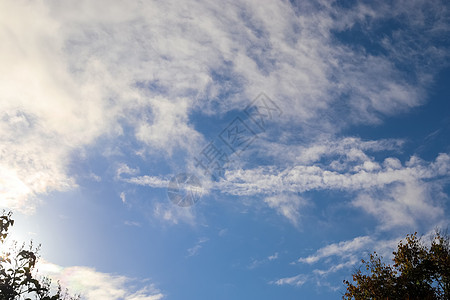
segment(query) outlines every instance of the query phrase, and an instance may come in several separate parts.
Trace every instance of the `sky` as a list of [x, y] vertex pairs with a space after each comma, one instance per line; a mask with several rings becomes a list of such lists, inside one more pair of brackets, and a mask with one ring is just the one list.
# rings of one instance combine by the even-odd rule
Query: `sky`
[[0, 207], [13, 211], [16, 222], [9, 239], [42, 243], [39, 271], [88, 299], [136, 300], [223, 299], [339, 299], [345, 291], [344, 283], [372, 251], [378, 251], [388, 262], [398, 241], [414, 231], [425, 237], [436, 229], [449, 227], [450, 163], [450, 4], [446, 0], [350, 1], [239, 0], [227, 1], [112, 1], [0, 0]]

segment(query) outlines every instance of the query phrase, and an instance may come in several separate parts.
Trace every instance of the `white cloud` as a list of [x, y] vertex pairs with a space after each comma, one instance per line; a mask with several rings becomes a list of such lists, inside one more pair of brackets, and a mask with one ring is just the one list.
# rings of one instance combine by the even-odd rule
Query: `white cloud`
[[298, 259], [299, 262], [306, 263], [310, 264], [315, 263], [321, 259], [332, 256], [336, 256], [345, 257], [353, 255], [357, 251], [359, 251], [364, 248], [367, 247], [373, 243], [372, 237], [367, 236], [360, 236], [362, 237], [357, 237], [352, 240], [348, 241], [344, 241], [328, 245], [316, 251], [316, 254], [303, 258]]
[[114, 127], [108, 128], [105, 116], [111, 112], [103, 98], [91, 102], [86, 97], [86, 89], [77, 85], [65, 67], [64, 56], [61, 50], [63, 46], [63, 38], [59, 32], [60, 24], [48, 16], [48, 9], [43, 2], [30, 3], [25, 1], [0, 2], [0, 16], [1, 22], [0, 38], [3, 42], [0, 48], [0, 98], [0, 137], [3, 142], [0, 146], [0, 180], [2, 187], [2, 205], [27, 212], [32, 212], [36, 203], [37, 196], [53, 190], [63, 191], [76, 186], [75, 181], [66, 173], [71, 150], [91, 142], [102, 132], [107, 132]]
[[198, 254], [200, 250], [203, 246], [203, 244], [209, 240], [208, 238], [200, 238], [196, 244], [192, 247], [188, 249], [187, 250], [188, 254], [186, 255], [189, 257], [198, 255]]
[[124, 203], [125, 205], [126, 201], [126, 194], [123, 192], [120, 193], [120, 198], [123, 204]]
[[133, 168], [127, 165], [127, 164], [122, 163], [117, 167], [116, 174], [116, 178], [121, 178], [122, 173], [123, 174], [128, 175], [135, 175], [139, 173], [139, 168]]
[[134, 221], [124, 221], [124, 224], [128, 226], [142, 227], [140, 226], [142, 226], [141, 223]]
[[127, 277], [99, 272], [92, 268], [79, 266], [67, 267], [62, 267], [51, 263], [41, 259], [38, 264], [39, 274], [49, 276], [52, 280], [59, 281], [63, 287], [68, 288], [70, 293], [75, 294], [81, 294], [83, 298], [88, 300], [109, 299], [113, 300], [117, 299], [132, 300], [159, 300], [165, 297], [153, 284], [144, 283], [142, 288], [136, 290], [134, 287], [140, 282]]
[[392, 252], [400, 239], [401, 238], [388, 240], [378, 239], [374, 236], [359, 236], [352, 239], [329, 244], [316, 250], [314, 254], [304, 257], [300, 257], [296, 262], [290, 264], [302, 263], [312, 265], [316, 265], [321, 264], [322, 268], [315, 268], [309, 275], [300, 274], [296, 276], [283, 278], [269, 283], [280, 285], [288, 284], [291, 285], [301, 285], [310, 280], [313, 280], [317, 286], [326, 286], [334, 290], [337, 289], [326, 281], [326, 277], [331, 274], [343, 269], [349, 269], [356, 266], [360, 261], [360, 259], [375, 251], [385, 259], [391, 258]]
[[428, 190], [429, 186], [412, 181], [408, 181], [403, 184], [399, 184], [388, 188], [382, 192], [373, 193], [369, 192], [365, 193], [360, 193], [352, 202], [353, 205], [360, 208], [370, 214], [374, 215], [381, 223], [381, 229], [388, 229], [397, 226], [405, 226], [414, 227], [417, 220], [428, 221], [433, 226], [435, 222], [440, 220], [444, 215], [442, 208], [437, 205], [437, 201], [432, 202], [433, 196]]
[[365, 257], [370, 253], [376, 252], [387, 260], [392, 257], [392, 252], [400, 239], [401, 238], [388, 240], [378, 239], [374, 236], [359, 236], [350, 240], [342, 241], [335, 243], [329, 244], [315, 251], [315, 253], [306, 257], [300, 257], [296, 262], [313, 265], [322, 262], [322, 265], [329, 266], [324, 269], [315, 268], [312, 273], [323, 278], [342, 269], [356, 266], [360, 260], [360, 259]]
[[134, 177], [127, 179], [122, 179], [125, 181], [129, 183], [157, 188], [167, 188], [168, 186], [170, 181], [166, 179], [161, 179], [160, 177], [154, 176], [150, 176], [146, 175], [144, 176]]
[[356, 258], [352, 257], [351, 259], [345, 262], [336, 264], [337, 265], [332, 265], [332, 266], [325, 270], [315, 269], [313, 272], [313, 273], [321, 276], [325, 276], [331, 273], [337, 272], [338, 271], [344, 268], [346, 268], [354, 266], [358, 261]]
[[162, 221], [167, 222], [174, 225], [180, 222], [193, 226], [195, 225], [195, 211], [190, 207], [181, 207], [176, 205], [172, 203], [162, 203], [158, 202], [154, 204], [153, 211], [153, 216]]
[[295, 276], [283, 278], [273, 281], [269, 282], [272, 284], [279, 285], [288, 285], [301, 286], [305, 283], [307, 282], [308, 278], [309, 277], [303, 274], [300, 274]]
[[[288, 156], [283, 160], [291, 166], [284, 168], [275, 165], [258, 167], [251, 169], [230, 169], [226, 170], [224, 179], [218, 182], [202, 181], [203, 194], [213, 191], [243, 196], [265, 195], [265, 203], [289, 220], [293, 225], [299, 226], [300, 208], [307, 203], [295, 193], [316, 190], [337, 190], [351, 192], [356, 192], [356, 198], [351, 202], [354, 207], [358, 207], [377, 218], [382, 230], [398, 226], [414, 225], [418, 221], [432, 220], [437, 222], [444, 217], [441, 200], [435, 199], [436, 193], [445, 182], [438, 179], [450, 176], [450, 156], [445, 153], [439, 154], [433, 162], [425, 162], [415, 155], [402, 164], [399, 159], [389, 156], [377, 162], [372, 156], [373, 153], [385, 151], [399, 151], [403, 141], [395, 140], [365, 141], [349, 137], [336, 140], [331, 139], [312, 144], [308, 147], [286, 146], [290, 154], [294, 153], [295, 158]], [[156, 176], [141, 176], [126, 179], [127, 182], [159, 188], [166, 188], [169, 180]], [[267, 156], [275, 155], [279, 151], [275, 145], [274, 149], [269, 147]]]
[[305, 200], [299, 196], [294, 194], [283, 194], [269, 197], [264, 200], [270, 207], [275, 209], [279, 214], [287, 218], [293, 225], [298, 226], [299, 223], [300, 213], [299, 209], [306, 204]]
[[[402, 169], [393, 169], [388, 166], [384, 169], [380, 169], [376, 162], [364, 161], [356, 168], [352, 171], [341, 173], [320, 165], [298, 165], [281, 170], [273, 166], [242, 170], [228, 170], [225, 175], [225, 180], [218, 184], [218, 188], [225, 192], [236, 195], [270, 194], [283, 191], [300, 192], [319, 189], [331, 189], [350, 190], [350, 191], [375, 188], [382, 188], [389, 184], [397, 182], [417, 181], [435, 178], [438, 176], [449, 176], [450, 157], [446, 154], [440, 154], [433, 163], [423, 163], [412, 157]], [[441, 162], [438, 167], [437, 161]]]
[[275, 253], [272, 255], [268, 257], [269, 262], [270, 261], [278, 259], [279, 255], [277, 251], [276, 253]]
[[188, 149], [192, 146], [190, 145], [199, 143], [201, 140], [200, 134], [192, 128], [187, 126], [189, 118], [188, 101], [185, 99], [174, 100], [164, 99], [156, 99], [150, 103], [153, 118], [150, 122], [146, 121], [137, 125], [136, 135], [137, 139], [144, 142], [156, 150], [163, 151], [171, 156], [173, 149], [179, 147], [184, 149]]
[[218, 233], [218, 236], [222, 237], [226, 235], [228, 231], [228, 229], [226, 228], [221, 229]]
[[279, 256], [278, 252], [273, 253], [275, 254], [269, 256], [266, 258], [260, 260], [252, 258], [252, 261], [248, 267], [248, 269], [254, 269], [261, 265], [278, 259], [279, 257]]
[[306, 165], [295, 165], [284, 169], [274, 166], [266, 166], [243, 170], [226, 170], [225, 179], [215, 184], [215, 188], [223, 192], [234, 195], [266, 195], [266, 203], [286, 217], [296, 226], [299, 214], [298, 210], [302, 203], [298, 200], [282, 197], [277, 199], [277, 193], [296, 193], [315, 190], [338, 190], [357, 193], [357, 197], [352, 201], [353, 205], [376, 217], [380, 223], [381, 229], [388, 229], [398, 226], [416, 225], [418, 221], [433, 222], [435, 223], [445, 217], [441, 201], [435, 198], [445, 182], [438, 179], [450, 176], [450, 155], [442, 153], [432, 162], [426, 162], [413, 155], [403, 166], [397, 158], [387, 157], [382, 164], [377, 162], [360, 150], [348, 149], [344, 158], [340, 158], [339, 167], [336, 169], [336, 159], [327, 164], [320, 161]]
[[96, 175], [96, 174], [91, 172], [89, 175], [89, 178], [95, 181], [96, 182], [101, 182], [101, 180], [102, 180], [100, 176]]
[[308, 275], [300, 274], [296, 276], [292, 277], [283, 278], [271, 283], [275, 283], [279, 285], [285, 284], [296, 285], [297, 281], [302, 284], [309, 280], [313, 280], [318, 287], [323, 286], [336, 290], [336, 287], [327, 282], [327, 276], [340, 270], [353, 268], [358, 265], [360, 259], [375, 251], [387, 260], [392, 256], [392, 252], [400, 239], [382, 240], [378, 240], [373, 236], [359, 236], [352, 239], [330, 244], [316, 250], [314, 254], [304, 257], [300, 257], [297, 262], [313, 265], [321, 264], [321, 268], [316, 268]]

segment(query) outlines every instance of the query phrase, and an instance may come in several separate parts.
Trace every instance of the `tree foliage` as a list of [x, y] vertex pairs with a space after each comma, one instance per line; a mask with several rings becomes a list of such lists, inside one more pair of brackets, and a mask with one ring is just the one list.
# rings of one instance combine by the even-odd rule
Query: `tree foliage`
[[[39, 247], [34, 247], [32, 242], [28, 247], [24, 244], [19, 247], [14, 242], [14, 246], [8, 252], [2, 251], [0, 258], [0, 300], [17, 300], [21, 299], [30, 300], [72, 300], [81, 299], [78, 297], [71, 297], [67, 295], [67, 291], [63, 292], [59, 282], [55, 289], [52, 289], [51, 280], [46, 277], [36, 278], [35, 269], [38, 258]], [[7, 213], [4, 212], [0, 217], [0, 245], [4, 246], [8, 233], [9, 228], [14, 225], [14, 221], [11, 217], [11, 212]]]
[[353, 274], [353, 283], [346, 280], [343, 281], [347, 286], [347, 290], [342, 299], [387, 299], [391, 300], [398, 299], [419, 299], [423, 300], [430, 299], [450, 299], [450, 240], [447, 234], [443, 234], [437, 231], [432, 238], [431, 245], [427, 246], [417, 237], [417, 233], [407, 235], [406, 239], [399, 242], [397, 250], [393, 252], [393, 266], [385, 264], [380, 256], [375, 252], [371, 254], [368, 261], [362, 260], [363, 266], [366, 272], [362, 273], [361, 268]]

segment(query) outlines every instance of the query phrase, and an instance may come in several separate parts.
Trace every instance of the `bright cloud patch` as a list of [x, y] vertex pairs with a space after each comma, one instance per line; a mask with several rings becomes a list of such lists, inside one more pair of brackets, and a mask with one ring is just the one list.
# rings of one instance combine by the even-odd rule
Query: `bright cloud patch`
[[305, 201], [300, 197], [296, 195], [280, 195], [266, 198], [265, 201], [269, 206], [269, 207], [273, 208], [280, 214], [287, 218], [292, 224], [297, 226], [299, 219], [300, 215], [300, 211], [301, 206], [305, 205]]
[[144, 287], [137, 289], [133, 287], [137, 282], [131, 278], [99, 272], [92, 268], [76, 266], [70, 267], [63, 267], [44, 261], [40, 261], [38, 268], [42, 274], [48, 276], [54, 280], [59, 280], [62, 285], [70, 290], [70, 293], [80, 293], [84, 299], [88, 300], [101, 299], [106, 299], [117, 300], [121, 299], [130, 300], [156, 300], [163, 299], [164, 295], [152, 284], [144, 283]]

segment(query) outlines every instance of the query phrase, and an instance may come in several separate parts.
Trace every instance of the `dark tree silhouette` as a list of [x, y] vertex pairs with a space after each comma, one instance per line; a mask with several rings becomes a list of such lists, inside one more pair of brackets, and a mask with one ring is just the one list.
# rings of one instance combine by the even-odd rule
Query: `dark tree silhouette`
[[422, 300], [431, 299], [450, 299], [450, 240], [448, 235], [436, 231], [432, 239], [430, 246], [425, 246], [421, 239], [417, 237], [417, 233], [407, 235], [405, 241], [400, 241], [397, 247], [397, 251], [394, 251], [393, 265], [387, 265], [382, 262], [382, 258], [375, 252], [371, 254], [368, 261], [362, 260], [363, 266], [367, 274], [362, 273], [361, 268], [353, 275], [353, 282], [343, 281], [347, 286], [347, 290], [342, 299], [387, 299], [391, 300], [400, 299], [418, 299]]
[[[34, 271], [38, 258], [39, 247], [34, 247], [32, 241], [27, 248], [24, 244], [18, 248], [17, 243], [7, 252], [3, 249], [0, 258], [0, 300], [17, 300], [21, 299], [30, 300], [71, 300], [80, 299], [79, 295], [75, 297], [68, 296], [67, 290], [63, 292], [61, 287], [58, 282], [56, 289], [52, 289], [51, 279], [44, 277], [37, 278]], [[5, 239], [7, 238], [9, 229], [14, 223], [11, 212], [4, 213], [0, 217], [0, 245], [4, 246]]]

